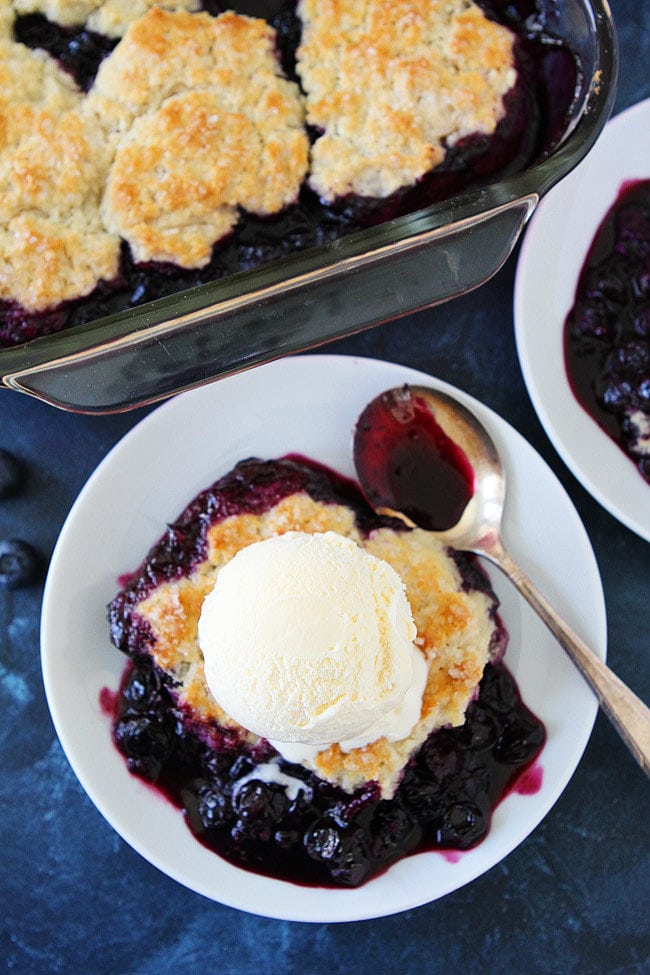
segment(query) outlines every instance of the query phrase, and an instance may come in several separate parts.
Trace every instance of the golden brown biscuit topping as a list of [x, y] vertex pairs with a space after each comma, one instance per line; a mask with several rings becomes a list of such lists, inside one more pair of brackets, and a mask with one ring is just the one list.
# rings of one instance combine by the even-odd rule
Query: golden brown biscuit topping
[[425, 4], [409, 0], [299, 0], [298, 11], [305, 27], [298, 53], [298, 71], [307, 95], [307, 121], [324, 133], [313, 145], [310, 184], [321, 197], [330, 201], [348, 194], [384, 198], [404, 185], [410, 185], [443, 160], [448, 146], [471, 133], [491, 134], [504, 113], [503, 96], [515, 84], [512, 32], [488, 19], [471, 0], [434, 0]]
[[274, 51], [274, 32], [266, 22], [229, 13], [214, 18], [206, 14], [172, 14], [154, 8], [128, 30], [119, 46], [103, 63], [89, 97], [89, 108], [106, 120], [117, 145], [103, 206], [104, 225], [130, 242], [136, 261], [168, 261], [183, 267], [200, 267], [210, 259], [212, 244], [229, 232], [236, 222], [239, 206], [263, 216], [275, 213], [296, 199], [308, 165], [308, 144], [303, 125], [303, 110], [297, 87], [282, 76]]
[[68, 75], [46, 56], [9, 40], [0, 40], [0, 299], [15, 300], [28, 309], [47, 307], [92, 291], [98, 280], [115, 276], [119, 258], [119, 238], [103, 227], [99, 208], [109, 160], [102, 131], [82, 110], [82, 97]]
[[[299, 0], [304, 29], [297, 67], [307, 96], [283, 76], [277, 57], [275, 32], [266, 21], [229, 12], [214, 17], [194, 10], [197, 0], [133, 0], [0, 0], [0, 298], [34, 313], [91, 293], [98, 282], [118, 278], [121, 240], [127, 241], [136, 262], [164, 262], [188, 269], [204, 267], [211, 259], [213, 245], [231, 233], [242, 209], [265, 218], [296, 201], [311, 163], [304, 116], [323, 133], [312, 148], [310, 185], [326, 201], [349, 194], [382, 197], [416, 181], [442, 161], [449, 146], [470, 133], [492, 133], [503, 113], [503, 96], [515, 82], [512, 33], [488, 19], [471, 0], [434, 0], [424, 5], [408, 0]], [[16, 11], [41, 10], [64, 25], [79, 22], [123, 38], [102, 62], [90, 92], [85, 97], [52, 58], [13, 41], [12, 22]]]
[[275, 53], [275, 32], [265, 21], [229, 13], [216, 17], [153, 8], [136, 22], [102, 64], [91, 92], [85, 97], [52, 58], [11, 40], [9, 5], [0, 6], [0, 300], [15, 301], [29, 311], [39, 311], [90, 293], [100, 280], [111, 280], [118, 274], [121, 238], [129, 241], [136, 261], [164, 261], [190, 268], [203, 266], [210, 258], [213, 244], [233, 229], [240, 207], [262, 215], [274, 214], [296, 198], [308, 165], [308, 145], [298, 87], [283, 77]]

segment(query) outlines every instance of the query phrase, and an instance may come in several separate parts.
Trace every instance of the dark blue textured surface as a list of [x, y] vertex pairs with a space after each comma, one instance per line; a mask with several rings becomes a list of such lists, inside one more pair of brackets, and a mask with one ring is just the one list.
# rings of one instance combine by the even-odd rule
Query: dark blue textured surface
[[[346, 925], [301, 925], [257, 918], [214, 904], [178, 886], [133, 852], [107, 825], [80, 788], [55, 737], [43, 693], [39, 665], [40, 585], [0, 595], [0, 969], [8, 972], [157, 975], [168, 972], [287, 973], [399, 972], [454, 975], [467, 972], [575, 975], [650, 973], [649, 784], [601, 715], [583, 759], [561, 799], [532, 836], [491, 872], [444, 900], [392, 918]], [[621, 526], [580, 487], [556, 455], [533, 412], [517, 364], [512, 324], [513, 257], [499, 275], [473, 295], [332, 345], [326, 350], [390, 359], [431, 372], [469, 391], [510, 421], [548, 461], [567, 488], [590, 534], [602, 575], [609, 620], [609, 659], [614, 670], [646, 700], [650, 700], [649, 636], [650, 546]], [[19, 536], [35, 544], [46, 563], [68, 511], [88, 476], [111, 447], [144, 413], [94, 419], [62, 413], [12, 392], [0, 392], [0, 444], [14, 451], [25, 463], [28, 478], [20, 495], [0, 503], [0, 537]], [[621, 46], [621, 71], [616, 111], [650, 95], [650, 3], [640, 0], [612, 0]]]

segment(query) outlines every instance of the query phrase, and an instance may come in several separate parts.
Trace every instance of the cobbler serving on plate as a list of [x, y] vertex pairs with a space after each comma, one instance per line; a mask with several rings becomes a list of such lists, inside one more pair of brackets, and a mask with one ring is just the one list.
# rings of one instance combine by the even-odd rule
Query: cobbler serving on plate
[[565, 130], [579, 75], [573, 54], [547, 30], [543, 11], [530, 4], [462, 0], [417, 4], [410, 0], [260, 4], [261, 16], [251, 16], [251, 4], [227, 5], [196, 0], [136, 0], [0, 0], [0, 118], [4, 127], [0, 155], [0, 345], [9, 346], [276, 260], [444, 199], [465, 188], [521, 169], [550, 150]]
[[[425, 849], [465, 850], [486, 836], [494, 806], [533, 763], [544, 742], [544, 727], [526, 708], [502, 659], [508, 637], [488, 578], [474, 557], [450, 550], [427, 533], [372, 512], [354, 483], [304, 457], [291, 456], [275, 460], [247, 459], [192, 500], [123, 585], [108, 609], [113, 643], [131, 659], [112, 707], [114, 741], [133, 773], [151, 782], [182, 810], [189, 827], [200, 842], [233, 863], [256, 872], [307, 885], [358, 886], [405, 855]], [[293, 535], [327, 537], [330, 532], [394, 570], [403, 582], [414, 624], [413, 648], [423, 666], [424, 682], [413, 725], [400, 739], [388, 734], [361, 744], [334, 742], [298, 755], [244, 727], [219, 705], [209, 688], [198, 634], [203, 602], [238, 555], [270, 540]]]

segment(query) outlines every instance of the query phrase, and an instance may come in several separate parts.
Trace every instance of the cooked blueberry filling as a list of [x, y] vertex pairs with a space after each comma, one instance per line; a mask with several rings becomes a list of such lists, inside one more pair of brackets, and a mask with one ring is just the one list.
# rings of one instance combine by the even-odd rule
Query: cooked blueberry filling
[[[516, 60], [519, 81], [507, 98], [507, 113], [492, 137], [470, 136], [448, 149], [444, 162], [413, 186], [382, 200], [348, 197], [328, 206], [304, 185], [298, 201], [273, 218], [260, 218], [242, 211], [234, 234], [215, 245], [210, 263], [197, 271], [184, 271], [173, 265], [135, 264], [125, 245], [117, 279], [100, 285], [89, 295], [45, 311], [31, 312], [12, 302], [0, 302], [0, 346], [14, 345], [112, 314], [142, 303], [247, 270], [332, 241], [360, 229], [438, 202], [493, 176], [517, 172], [548, 152], [564, 131], [576, 92], [578, 69], [573, 53], [552, 35], [536, 3], [481, 2], [488, 15], [507, 24], [517, 35]], [[15, 30], [17, 39], [29, 46], [46, 50], [87, 90], [103, 57], [115, 46], [115, 41], [83, 29], [62, 28], [35, 14], [18, 18]], [[278, 32], [278, 47], [286, 74], [295, 79], [295, 51], [300, 38], [300, 25], [293, 0], [266, 5], [268, 19]], [[265, 4], [206, 2], [207, 11], [216, 15], [228, 7], [263, 17]]]
[[[434, 732], [410, 759], [393, 799], [382, 798], [377, 783], [371, 782], [350, 794], [283, 758], [264, 740], [252, 747], [232, 728], [198, 726], [179, 705], [169, 678], [156, 668], [147, 653], [152, 634], [131, 609], [163, 581], [187, 576], [204, 557], [208, 527], [235, 514], [261, 514], [295, 492], [305, 491], [317, 502], [345, 504], [352, 509], [361, 534], [383, 527], [407, 531], [400, 521], [378, 516], [368, 506], [356, 484], [301, 456], [292, 456], [276, 461], [246, 460], [192, 501], [159, 541], [108, 609], [113, 642], [131, 658], [112, 712], [114, 741], [133, 773], [151, 782], [183, 812], [189, 828], [202, 844], [232, 862], [253, 871], [311, 886], [358, 886], [410, 852], [437, 849], [465, 850], [477, 844], [487, 833], [494, 807], [538, 754], [546, 738], [543, 724], [524, 706], [512, 677], [501, 662], [488, 665], [463, 727]], [[492, 593], [488, 579], [473, 555], [454, 554], [466, 589]]]
[[650, 484], [650, 179], [624, 185], [615, 202], [606, 215], [592, 243], [579, 278], [573, 306], [566, 320], [564, 342], [566, 368], [571, 387], [582, 406], [633, 461], [646, 481]]
[[[318, 778], [303, 767], [285, 762], [269, 746], [249, 752], [226, 740], [220, 749], [209, 748], [187, 728], [164, 683], [148, 661], [131, 665], [124, 680], [114, 722], [114, 740], [133, 773], [152, 783], [183, 812], [190, 830], [202, 844], [232, 862], [249, 870], [311, 886], [358, 886], [404, 856], [418, 851], [441, 849], [465, 850], [479, 843], [489, 831], [492, 811], [520, 773], [533, 761], [544, 743], [544, 727], [522, 703], [512, 676], [503, 665], [488, 665], [476, 701], [470, 705], [465, 726], [433, 733], [407, 767], [395, 797], [382, 800], [373, 782], [350, 795]], [[276, 766], [282, 781], [268, 781], [268, 765]]]

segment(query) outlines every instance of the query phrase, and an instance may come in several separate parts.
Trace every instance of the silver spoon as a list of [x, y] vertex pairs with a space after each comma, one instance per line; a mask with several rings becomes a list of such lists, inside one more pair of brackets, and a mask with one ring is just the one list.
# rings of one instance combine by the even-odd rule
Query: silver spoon
[[[554, 610], [504, 548], [500, 534], [506, 487], [505, 476], [497, 450], [485, 428], [469, 410], [450, 396], [426, 387], [406, 386], [388, 391], [368, 405], [358, 420], [354, 435], [354, 461], [360, 483], [369, 501], [378, 512], [398, 517], [413, 527], [416, 523], [411, 516], [418, 511], [417, 500], [410, 499], [400, 505], [399, 463], [393, 473], [393, 481], [389, 481], [385, 463], [378, 462], [377, 439], [387, 432], [377, 430], [389, 408], [393, 411], [387, 422], [393, 424], [395, 437], [401, 435], [405, 444], [401, 460], [407, 458], [409, 450], [418, 450], [415, 411], [442, 443], [442, 464], [452, 476], [452, 493], [459, 492], [459, 504], [466, 507], [452, 516], [458, 520], [445, 526], [425, 523], [418, 517], [419, 527], [436, 528], [436, 536], [458, 549], [485, 556], [505, 573], [554, 635], [594, 692], [602, 708], [646, 774], [650, 775], [650, 710], [595, 654]], [[462, 495], [462, 480], [467, 471], [473, 475], [468, 502]], [[402, 485], [407, 495], [409, 471], [402, 470]], [[421, 480], [420, 495], [426, 488], [426, 481]], [[407, 439], [409, 421], [411, 437]]]

